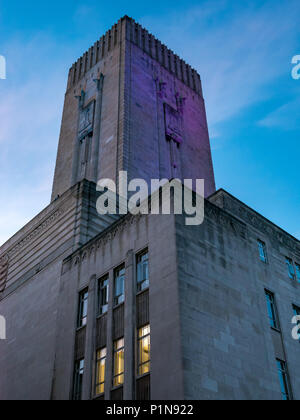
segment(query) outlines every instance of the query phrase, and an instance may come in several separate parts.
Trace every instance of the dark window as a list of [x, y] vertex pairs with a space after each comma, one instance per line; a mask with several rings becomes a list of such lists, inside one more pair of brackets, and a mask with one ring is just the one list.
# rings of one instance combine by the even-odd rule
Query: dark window
[[123, 385], [124, 381], [124, 338], [121, 339], [114, 342], [114, 360], [113, 379], [113, 386], [116, 387]]
[[277, 310], [274, 294], [268, 291], [265, 291], [266, 295], [268, 314], [269, 318], [270, 326], [275, 329], [279, 329], [279, 324]]
[[258, 241], [258, 245], [260, 260], [265, 263], [267, 263], [267, 256], [266, 247], [265, 243], [259, 240]]
[[287, 368], [286, 362], [277, 359], [277, 366], [279, 378], [283, 400], [290, 400], [292, 399], [291, 394], [289, 383], [288, 373]]
[[300, 284], [300, 265], [296, 263], [295, 265], [296, 267], [296, 272], [297, 280]]
[[105, 389], [105, 378], [106, 358], [107, 352], [106, 348], [100, 349], [102, 350], [97, 351], [97, 355], [96, 374], [96, 396], [98, 396], [104, 393]]
[[289, 277], [291, 280], [295, 280], [295, 271], [294, 267], [293, 262], [290, 258], [286, 258], [286, 262], [288, 270], [289, 276]]
[[136, 383], [136, 400], [141, 401], [148, 401], [151, 399], [150, 384], [150, 375], [146, 375], [141, 378], [138, 379]]
[[125, 296], [125, 267], [123, 266], [115, 270], [114, 279], [114, 304], [115, 306], [124, 302]]
[[80, 328], [86, 325], [87, 323], [87, 319], [88, 299], [88, 289], [86, 289], [79, 294], [78, 316], [77, 327]]
[[81, 400], [82, 396], [82, 389], [84, 370], [84, 359], [81, 359], [75, 363], [74, 376], [73, 396], [73, 400]]
[[108, 308], [109, 290], [109, 277], [107, 276], [99, 280], [98, 291], [99, 307], [98, 305], [99, 311], [99, 315], [101, 315], [107, 312]]
[[142, 291], [149, 287], [149, 274], [148, 255], [148, 251], [144, 251], [144, 252], [138, 255], [137, 258], [137, 288], [138, 292]]
[[[300, 316], [300, 307], [299, 307], [295, 305], [293, 305], [293, 308], [294, 316], [298, 316], [296, 317]], [[299, 335], [298, 333], [299, 343], [300, 341], [300, 319], [297, 323], [297, 324], [299, 328]]]
[[150, 325], [146, 325], [138, 330], [138, 375], [141, 376], [146, 374], [150, 372]]

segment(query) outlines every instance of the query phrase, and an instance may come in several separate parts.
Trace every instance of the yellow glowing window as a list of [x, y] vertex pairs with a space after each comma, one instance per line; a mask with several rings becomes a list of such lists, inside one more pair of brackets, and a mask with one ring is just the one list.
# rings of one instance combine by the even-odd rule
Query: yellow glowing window
[[124, 338], [121, 339], [114, 342], [114, 374], [113, 383], [114, 387], [118, 387], [124, 383]]
[[107, 352], [106, 348], [102, 348], [104, 349], [98, 351], [97, 354], [96, 378], [96, 395], [100, 395], [104, 393], [105, 389], [105, 376], [106, 358]]
[[138, 374], [142, 376], [150, 372], [150, 325], [148, 325], [143, 327], [138, 330]]

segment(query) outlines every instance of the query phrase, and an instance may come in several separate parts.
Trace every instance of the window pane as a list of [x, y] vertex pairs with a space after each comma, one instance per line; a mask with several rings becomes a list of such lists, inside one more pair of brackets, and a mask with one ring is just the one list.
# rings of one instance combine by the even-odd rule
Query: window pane
[[293, 262], [291, 259], [287, 258], [286, 257], [286, 262], [288, 269], [289, 276], [291, 280], [295, 280], [295, 272]]
[[81, 400], [82, 394], [82, 388], [84, 369], [84, 359], [80, 360], [75, 363], [74, 376], [74, 380], [73, 399], [76, 400]]
[[137, 285], [138, 291], [140, 291], [144, 290], [149, 287], [149, 273], [148, 256], [148, 252], [144, 252], [144, 253], [137, 256]]
[[88, 291], [86, 290], [79, 294], [79, 298], [78, 317], [78, 328], [80, 328], [86, 325], [87, 323], [88, 302]]
[[291, 398], [289, 390], [288, 380], [288, 376], [287, 372], [286, 363], [282, 361], [278, 360], [277, 361], [277, 365], [279, 378], [282, 396], [283, 398], [283, 400], [290, 400]]
[[105, 387], [105, 377], [106, 357], [106, 348], [103, 349], [97, 352], [97, 358], [96, 379], [96, 395], [99, 395], [104, 393]]
[[296, 273], [298, 282], [300, 283], [300, 265], [298, 264], [296, 264]]
[[116, 305], [120, 304], [124, 302], [125, 294], [124, 292], [125, 288], [125, 268], [122, 268], [115, 271], [114, 290], [114, 304]]
[[150, 325], [147, 325], [147, 326], [140, 328], [138, 332], [138, 373], [139, 375], [143, 375], [150, 372], [150, 356], [151, 348], [150, 329]]
[[99, 314], [103, 314], [107, 312], [108, 308], [109, 290], [109, 280], [106, 276], [105, 278], [99, 281]]
[[124, 339], [121, 339], [114, 342], [114, 379], [113, 383], [114, 387], [122, 385], [124, 382]]
[[275, 299], [274, 295], [270, 292], [267, 292], [266, 290], [266, 296], [268, 313], [270, 324], [271, 327], [277, 329], [279, 328], [279, 324], [277, 316], [277, 311], [276, 306]]
[[260, 258], [261, 261], [266, 263], [267, 261], [266, 246], [264, 242], [260, 241], [258, 241], [259, 252]]

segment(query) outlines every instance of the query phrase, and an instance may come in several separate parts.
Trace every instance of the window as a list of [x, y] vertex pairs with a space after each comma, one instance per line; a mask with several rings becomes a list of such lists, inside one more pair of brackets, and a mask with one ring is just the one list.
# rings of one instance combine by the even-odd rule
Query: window
[[82, 389], [84, 370], [84, 359], [81, 359], [75, 363], [74, 376], [73, 398], [73, 400], [81, 400], [82, 396]]
[[137, 256], [137, 288], [138, 292], [142, 291], [148, 288], [149, 286], [149, 277], [148, 256], [148, 251], [144, 251], [143, 253]]
[[295, 266], [296, 264], [296, 274], [297, 280], [300, 284], [300, 265], [296, 263]]
[[88, 299], [88, 289], [85, 290], [79, 294], [79, 299], [78, 316], [77, 327], [80, 328], [86, 325], [87, 323], [87, 319]]
[[[293, 305], [293, 308], [294, 316], [300, 316], [300, 307]], [[299, 343], [300, 341], [300, 322], [299, 320], [297, 324], [299, 327]]]
[[258, 244], [260, 260], [265, 263], [267, 263], [267, 256], [266, 247], [265, 243], [259, 240], [258, 239]]
[[295, 280], [295, 271], [294, 267], [293, 262], [290, 258], [286, 258], [286, 262], [288, 269], [289, 276], [291, 280]]
[[278, 318], [276, 305], [275, 298], [274, 294], [268, 291], [266, 291], [266, 295], [268, 314], [269, 318], [270, 326], [275, 329], [279, 329], [279, 322]]
[[279, 378], [283, 400], [287, 401], [292, 399], [289, 384], [289, 380], [288, 375], [286, 362], [277, 359], [277, 366]]
[[138, 375], [140, 375], [141, 376], [150, 372], [150, 325], [146, 325], [138, 330]]
[[97, 350], [97, 354], [96, 375], [96, 395], [98, 396], [104, 393], [105, 389], [105, 374], [106, 362], [107, 350], [108, 349], [104, 348], [98, 351]]
[[99, 311], [99, 315], [101, 315], [107, 312], [108, 308], [109, 290], [109, 277], [107, 276], [99, 280], [98, 288], [98, 292], [99, 306], [98, 305]]
[[125, 267], [123, 266], [116, 270], [115, 269], [114, 282], [114, 304], [115, 306], [120, 304], [124, 302], [125, 294], [124, 290], [125, 282]]
[[124, 382], [124, 338], [123, 338], [114, 342], [114, 361], [113, 382], [113, 387], [117, 387], [123, 384]]

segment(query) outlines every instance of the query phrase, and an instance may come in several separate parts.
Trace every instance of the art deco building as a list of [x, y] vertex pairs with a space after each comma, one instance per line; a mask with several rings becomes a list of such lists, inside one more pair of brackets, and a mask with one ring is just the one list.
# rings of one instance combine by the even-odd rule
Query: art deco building
[[[197, 72], [130, 18], [124, 17], [83, 55], [72, 67], [69, 74], [51, 201], [50, 205], [0, 248], [0, 313], [7, 321], [7, 340], [0, 340], [0, 399], [72, 399], [141, 400], [222, 399], [300, 399], [300, 345], [292, 336], [292, 317], [300, 312], [300, 242], [222, 189], [216, 192], [205, 109], [200, 78]], [[129, 179], [142, 178], [150, 184], [151, 179], [205, 179], [205, 220], [201, 226], [186, 226], [184, 215], [99, 215], [96, 210], [98, 179], [109, 178], [117, 182], [119, 171], [127, 171]]]

